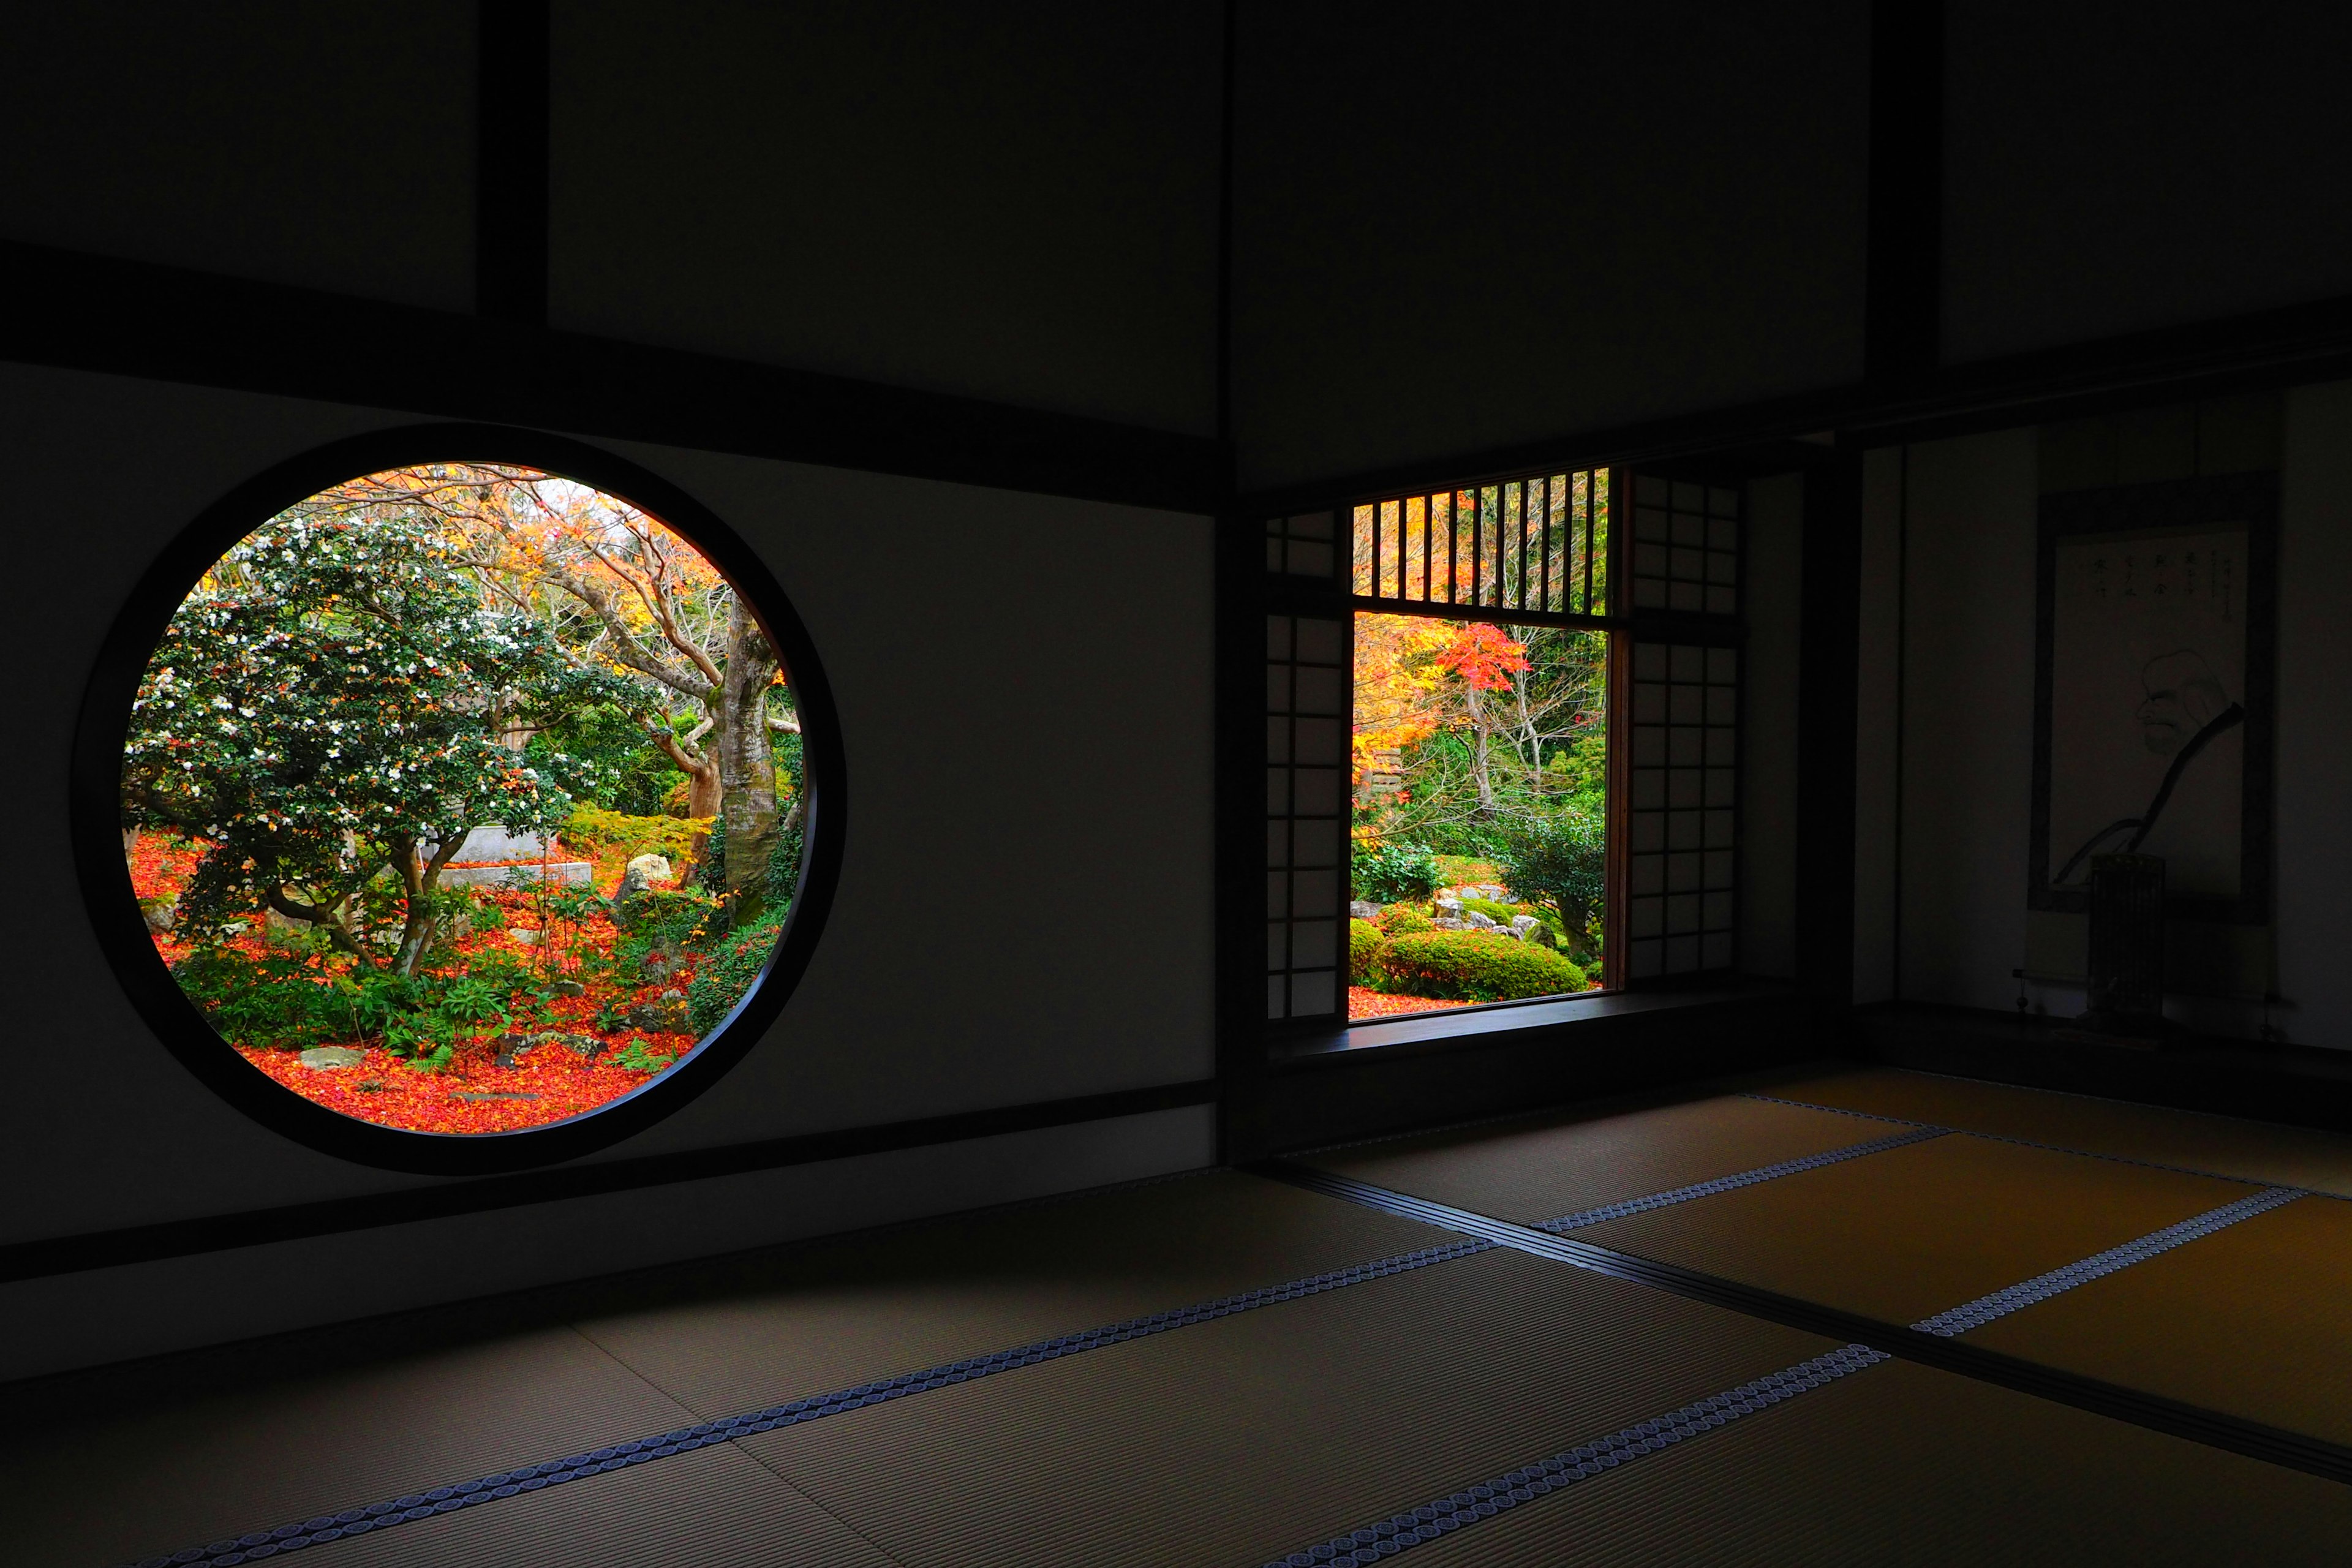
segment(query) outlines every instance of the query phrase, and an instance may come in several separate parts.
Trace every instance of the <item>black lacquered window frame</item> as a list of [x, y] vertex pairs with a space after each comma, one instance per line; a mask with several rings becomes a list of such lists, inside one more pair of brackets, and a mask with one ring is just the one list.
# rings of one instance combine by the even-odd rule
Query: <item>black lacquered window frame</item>
[[[817, 651], [782, 589], [756, 551], [707, 507], [660, 476], [594, 446], [534, 430], [439, 422], [365, 435], [310, 450], [241, 484], [207, 509], [174, 539], [140, 581], [103, 641], [85, 692], [69, 768], [70, 833], [84, 900], [99, 942], [142, 1018], [179, 1062], [217, 1094], [275, 1131], [328, 1154], [368, 1165], [418, 1173], [474, 1174], [522, 1169], [577, 1158], [645, 1131], [714, 1085], [775, 1022], [818, 942], [838, 884], [845, 834], [845, 771], [839, 720]], [[243, 1061], [187, 998], [155, 950], [139, 909], [121, 847], [121, 777], [130, 715], [138, 683], [172, 616], [198, 578], [240, 539], [296, 502], [357, 476], [419, 464], [457, 460], [521, 466], [577, 480], [631, 502], [686, 536], [742, 594], [779, 656], [803, 732], [806, 800], [799, 881], [782, 938], [753, 984], [724, 1022], [663, 1073], [604, 1107], [541, 1127], [486, 1134], [436, 1134], [369, 1124], [308, 1100]]]

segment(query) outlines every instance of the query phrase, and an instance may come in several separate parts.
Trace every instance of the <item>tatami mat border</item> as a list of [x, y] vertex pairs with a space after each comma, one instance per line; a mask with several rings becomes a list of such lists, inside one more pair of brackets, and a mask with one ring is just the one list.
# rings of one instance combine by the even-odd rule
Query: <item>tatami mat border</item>
[[1892, 1356], [2339, 1482], [2352, 1484], [2352, 1447], [2116, 1384], [1913, 1328], [1890, 1324], [1844, 1310], [1446, 1205], [1288, 1162], [1276, 1161], [1256, 1167], [1262, 1173], [1314, 1191], [1726, 1309], [1804, 1331], [1878, 1349]]
[[1488, 1250], [1494, 1242], [1472, 1238], [1391, 1257], [906, 1373], [548, 1461], [139, 1560], [136, 1568], [234, 1568], [339, 1540], [366, 1534], [734, 1440], [1257, 1309], [1391, 1277]]
[[1888, 1359], [1884, 1352], [1856, 1343], [1849, 1345], [1571, 1448], [1265, 1564], [1265, 1568], [1317, 1568], [1322, 1564], [1371, 1564], [1549, 1494], [1706, 1433]]
[[1535, 1228], [1557, 1234], [1698, 1199], [1948, 1135], [1948, 1129], [1922, 1128], [1906, 1132], [1774, 1163], [1659, 1193], [1605, 1205], [1536, 1223]]
[[1947, 1337], [1968, 1332], [1989, 1322], [2307, 1195], [2300, 1188], [2274, 1187], [2217, 1207], [2109, 1249], [1930, 1317], [1911, 1326], [1919, 1331]]

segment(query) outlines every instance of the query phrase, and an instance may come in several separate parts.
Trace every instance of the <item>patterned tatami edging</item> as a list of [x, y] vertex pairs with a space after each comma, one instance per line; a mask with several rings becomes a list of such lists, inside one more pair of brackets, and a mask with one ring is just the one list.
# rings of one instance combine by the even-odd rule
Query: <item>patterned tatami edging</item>
[[1535, 1224], [1534, 1228], [1557, 1234], [1680, 1204], [1948, 1135], [1949, 1129], [1921, 1127], [1906, 1132], [1775, 1163], [1653, 1194], [1605, 1205]]
[[[2352, 1447], [1970, 1344], [1965, 1339], [1886, 1323], [1860, 1314], [1426, 1200], [1279, 1160], [1256, 1167], [1265, 1174], [1329, 1195], [1792, 1328], [1865, 1345], [1907, 1361], [2340, 1483], [2352, 1484]], [[2214, 1229], [2249, 1216], [2243, 1212], [2221, 1218], [2233, 1205], [2183, 1224], [2215, 1217]]]
[[1937, 1314], [1912, 1325], [1915, 1330], [1944, 1338], [1962, 1334], [2018, 1310], [2153, 1258], [2185, 1244], [2307, 1195], [2300, 1189], [2273, 1187], [2203, 1213], [2107, 1250]]
[[1266, 1568], [1316, 1568], [1321, 1564], [1370, 1564], [1655, 1453], [1888, 1359], [1883, 1352], [1852, 1344], [1570, 1449], [1265, 1564]]
[[1473, 1237], [974, 1357], [510, 1470], [140, 1560], [135, 1568], [229, 1568], [464, 1510], [740, 1438], [1277, 1304], [1346, 1288], [1483, 1252], [1496, 1244]]
[[[1486, 1250], [1498, 1242], [1480, 1237], [1419, 1251], [898, 1376], [738, 1415], [259, 1531], [139, 1562], [136, 1568], [228, 1568], [492, 1502], [755, 1434], [1324, 1291], [1339, 1289]], [[1676, 1204], [1943, 1135], [1943, 1129], [1920, 1129], [1545, 1221], [1544, 1229], [1568, 1229]]]

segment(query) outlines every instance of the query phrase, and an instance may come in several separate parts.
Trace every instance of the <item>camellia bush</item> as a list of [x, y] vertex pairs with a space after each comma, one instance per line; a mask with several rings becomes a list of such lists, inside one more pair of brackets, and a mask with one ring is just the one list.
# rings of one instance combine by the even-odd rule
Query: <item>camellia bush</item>
[[[573, 809], [563, 757], [537, 769], [499, 741], [499, 730], [585, 700], [611, 679], [579, 668], [529, 615], [484, 607], [428, 523], [398, 518], [357, 524], [339, 516], [288, 513], [233, 546], [173, 615], [138, 691], [123, 762], [122, 795], [126, 825], [170, 830], [207, 846], [177, 903], [181, 935], [222, 931], [258, 906], [320, 931], [339, 952], [410, 976], [436, 932], [441, 876], [471, 828], [488, 823], [550, 837]], [[396, 894], [397, 918], [376, 923], [361, 891], [380, 879]]]
[[1556, 952], [1504, 935], [1477, 931], [1434, 931], [1392, 937], [1384, 963], [1394, 990], [1440, 999], [1496, 1002], [1582, 991], [1588, 981], [1583, 970]]

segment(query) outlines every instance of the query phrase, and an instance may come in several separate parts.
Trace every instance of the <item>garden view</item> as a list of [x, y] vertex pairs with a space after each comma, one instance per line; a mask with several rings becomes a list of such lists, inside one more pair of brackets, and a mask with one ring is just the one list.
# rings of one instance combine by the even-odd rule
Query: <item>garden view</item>
[[504, 465], [435, 464], [372, 474], [318, 493], [254, 530], [216, 562], [177, 608], [142, 679], [124, 752], [123, 847], [153, 945], [189, 999], [247, 1062], [298, 1095], [359, 1120], [426, 1133], [513, 1131], [590, 1112], [652, 1080], [721, 1023], [750, 991], [772, 952], [797, 888], [806, 795], [799, 722], [776, 649], [735, 587], [677, 531], [617, 498], [562, 477]]
[[1356, 1019], [1585, 990], [1600, 984], [1606, 814], [1606, 635], [1598, 632], [1364, 612], [1355, 616], [1349, 1017]]

